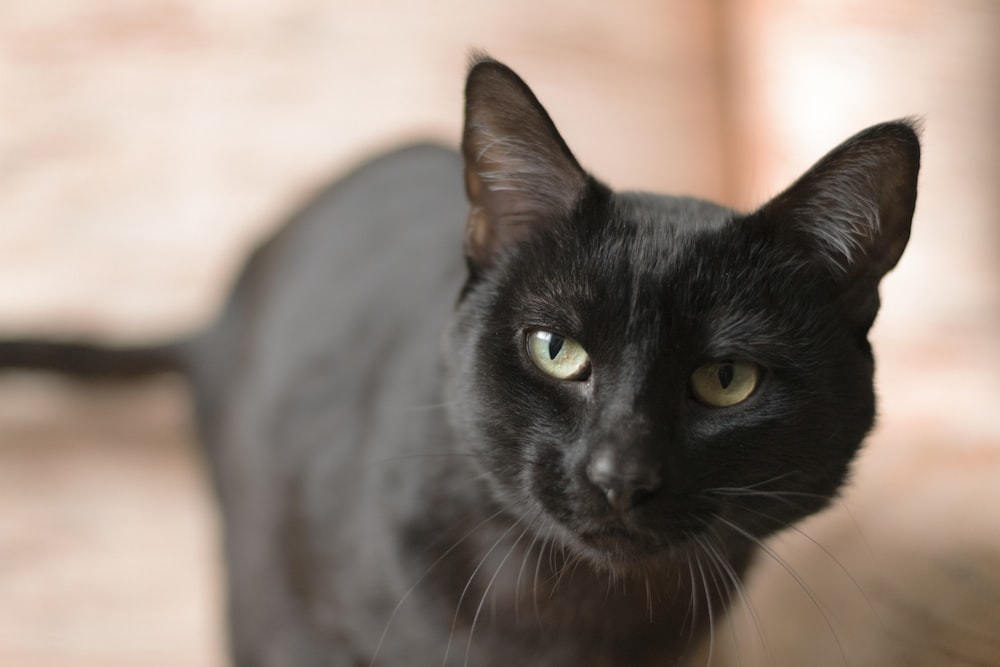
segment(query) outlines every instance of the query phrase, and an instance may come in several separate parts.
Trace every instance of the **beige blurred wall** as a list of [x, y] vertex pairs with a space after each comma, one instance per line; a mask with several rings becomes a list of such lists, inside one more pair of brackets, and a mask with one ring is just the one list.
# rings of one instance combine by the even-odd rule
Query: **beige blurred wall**
[[469, 51], [482, 48], [516, 68], [542, 97], [582, 161], [617, 186], [673, 188], [712, 197], [722, 194], [717, 64], [711, 4], [637, 0], [610, 7], [599, 2], [373, 2], [266, 1], [247, 4], [221, 0], [77, 1], [52, 5], [25, 1], [0, 5], [0, 208], [0, 310], [6, 328], [79, 330], [113, 336], [150, 336], [193, 326], [215, 306], [222, 283], [251, 244], [304, 196], [361, 157], [412, 138], [432, 137], [456, 145], [460, 130], [464, 71]]
[[[726, 21], [730, 109], [738, 110], [727, 118], [744, 173], [736, 179], [738, 199], [752, 203], [792, 179], [811, 158], [857, 129], [888, 119], [916, 115], [923, 123], [924, 158], [912, 244], [887, 293], [891, 312], [905, 313], [908, 329], [912, 320], [945, 329], [956, 319], [1000, 315], [1000, 225], [996, 224], [1000, 207], [1000, 87], [1000, 5], [990, 0], [957, 2], [945, 0], [884, 0], [880, 2], [796, 0], [760, 0], [727, 3]], [[980, 304], [992, 302], [992, 313], [980, 313]]]
[[727, 142], [740, 172], [731, 180], [735, 202], [750, 207], [783, 186], [824, 150], [868, 124], [914, 115], [923, 122], [923, 160], [911, 240], [902, 262], [883, 284], [883, 308], [874, 332], [883, 397], [883, 426], [929, 430], [941, 438], [1000, 441], [1000, 430], [990, 405], [1000, 397], [1000, 244], [1000, 2], [989, 0], [882, 0], [874, 3], [857, 0], [756, 0], [722, 2]]

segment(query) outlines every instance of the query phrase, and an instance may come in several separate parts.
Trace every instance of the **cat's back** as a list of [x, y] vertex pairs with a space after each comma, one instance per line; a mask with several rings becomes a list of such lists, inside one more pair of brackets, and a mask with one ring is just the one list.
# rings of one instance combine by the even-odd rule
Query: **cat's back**
[[453, 151], [430, 144], [417, 144], [375, 158], [333, 184], [300, 209], [274, 237], [256, 251], [237, 280], [225, 310], [214, 327], [199, 341], [195, 351], [196, 386], [204, 404], [203, 421], [219, 421], [221, 412], [232, 412], [234, 404], [251, 401], [274, 406], [292, 400], [289, 394], [302, 384], [302, 374], [324, 370], [337, 376], [328, 389], [354, 395], [378, 367], [391, 341], [412, 348], [436, 344], [427, 340], [438, 336], [461, 279], [461, 231], [466, 210], [459, 157]]

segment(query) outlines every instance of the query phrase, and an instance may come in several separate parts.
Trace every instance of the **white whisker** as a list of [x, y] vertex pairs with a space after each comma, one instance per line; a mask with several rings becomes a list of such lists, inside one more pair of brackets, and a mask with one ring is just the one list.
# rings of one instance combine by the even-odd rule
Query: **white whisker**
[[[520, 594], [522, 578], [527, 564], [534, 548], [540, 541], [540, 534], [536, 529], [528, 546], [522, 557], [522, 562], [516, 578], [514, 592], [514, 603], [515, 623], [518, 623], [520, 618], [519, 613]], [[529, 521], [529, 525], [535, 523], [540, 517], [540, 511]]]
[[478, 573], [489, 557], [511, 531], [517, 526], [520, 520], [512, 524], [499, 536], [491, 547], [487, 550], [469, 576], [456, 604], [456, 608], [451, 629], [442, 662], [442, 665], [446, 665], [461, 611], [461, 607], [464, 600]]
[[708, 620], [709, 642], [708, 655], [706, 661], [706, 667], [710, 667], [714, 653], [714, 620], [713, 607], [710, 593], [708, 588], [708, 584], [704, 569], [702, 565], [700, 557], [696, 553], [696, 563], [701, 579], [703, 591], [704, 589]]
[[752, 622], [763, 649], [765, 660], [769, 665], [771, 660], [769, 648], [766, 636], [764, 632], [761, 620], [740, 577], [729, 562], [721, 552], [721, 539], [716, 531], [715, 526], [706, 523], [706, 527], [719, 545], [708, 542], [710, 556], [713, 553], [717, 562], [722, 570], [729, 578]]
[[438, 565], [453, 551], [478, 530], [510, 508], [502, 508], [479, 523], [463, 535], [437, 558], [403, 594], [391, 612], [369, 663], [370, 667], [374, 664], [383, 645], [391, 625], [396, 615], [409, 597], [434, 569]]
[[774, 522], [780, 527], [789, 529], [804, 538], [822, 552], [848, 579], [860, 595], [882, 629], [886, 630], [883, 620], [869, 597], [855, 577], [841, 561], [824, 545], [794, 524], [787, 526], [780, 520], [764, 512], [747, 507], [739, 507], [743, 510]]
[[828, 614], [813, 591], [801, 576], [782, 557], [763, 541], [748, 532], [736, 524], [717, 514], [713, 518], [729, 527], [737, 533], [754, 543], [786, 571], [807, 595], [821, 615], [827, 627], [830, 631], [837, 646], [844, 664], [848, 664], [845, 648]]
[[[501, 559], [494, 572], [487, 583], [475, 612], [470, 628], [467, 643], [464, 662], [463, 664], [467, 666], [471, 651], [474, 633], [481, 611], [495, 581], [500, 572], [507, 561], [531, 526], [526, 526], [508, 550], [507, 554]], [[506, 534], [523, 520], [523, 516], [511, 526], [501, 537], [502, 540]]]

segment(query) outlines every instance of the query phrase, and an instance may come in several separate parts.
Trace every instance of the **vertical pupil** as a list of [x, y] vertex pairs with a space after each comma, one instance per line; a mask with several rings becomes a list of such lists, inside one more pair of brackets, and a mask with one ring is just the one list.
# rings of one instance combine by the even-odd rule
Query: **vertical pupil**
[[734, 374], [734, 368], [732, 363], [727, 362], [720, 365], [718, 371], [718, 377], [720, 384], [723, 389], [727, 389], [733, 380]]
[[551, 360], [555, 359], [561, 350], [564, 344], [564, 338], [555, 334], [551, 334], [548, 347], [548, 352]]

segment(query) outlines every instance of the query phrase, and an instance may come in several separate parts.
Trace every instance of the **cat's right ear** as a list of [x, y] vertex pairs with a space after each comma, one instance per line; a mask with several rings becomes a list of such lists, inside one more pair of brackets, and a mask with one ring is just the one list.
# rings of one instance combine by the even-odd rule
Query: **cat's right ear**
[[509, 68], [489, 58], [481, 57], [474, 62], [469, 72], [466, 85], [465, 122], [462, 141], [466, 190], [471, 207], [465, 233], [465, 251], [472, 270], [488, 269], [507, 251], [527, 238], [541, 226], [563, 218], [573, 210], [586, 187], [587, 177], [559, 134], [549, 116], [527, 85]]

